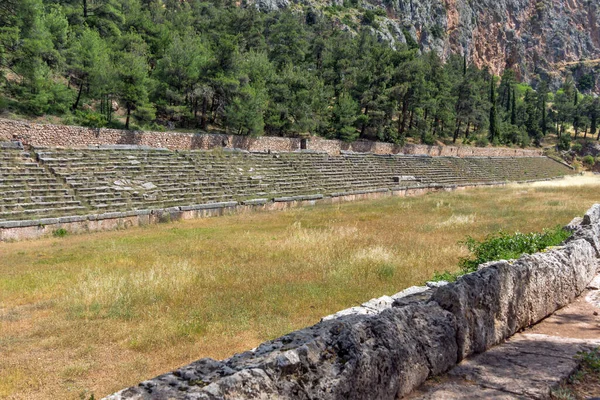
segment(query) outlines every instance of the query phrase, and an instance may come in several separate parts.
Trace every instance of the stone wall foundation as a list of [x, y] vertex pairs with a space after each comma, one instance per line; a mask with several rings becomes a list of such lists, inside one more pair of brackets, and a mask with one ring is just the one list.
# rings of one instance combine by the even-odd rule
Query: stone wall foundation
[[[237, 149], [260, 152], [288, 152], [302, 150], [302, 138], [262, 137], [252, 137], [222, 134], [166, 132], [130, 131], [103, 128], [99, 129], [74, 126], [43, 124], [12, 120], [0, 119], [0, 140], [20, 140], [23, 144], [38, 147], [86, 148], [96, 146], [127, 145], [144, 146], [174, 150], [207, 150], [220, 148]], [[541, 156], [542, 150], [529, 150], [491, 147], [487, 148], [446, 146], [410, 145], [401, 146], [390, 143], [367, 141], [359, 141], [348, 143], [337, 140], [328, 140], [317, 137], [306, 139], [306, 150], [337, 155], [344, 151], [379, 154], [399, 154], [468, 157], [478, 156], [483, 157], [526, 157]]]

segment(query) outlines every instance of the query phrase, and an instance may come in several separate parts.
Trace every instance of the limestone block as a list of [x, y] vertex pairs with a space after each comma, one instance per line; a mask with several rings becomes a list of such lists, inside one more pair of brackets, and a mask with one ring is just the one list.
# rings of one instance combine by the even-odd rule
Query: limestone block
[[594, 204], [586, 213], [583, 218], [582, 225], [600, 225], [600, 204]]
[[542, 319], [571, 301], [582, 292], [595, 275], [596, 263], [594, 251], [591, 245], [585, 240], [576, 240], [563, 247], [532, 255], [525, 255], [512, 264], [506, 261], [491, 263], [476, 272], [464, 276], [456, 282], [440, 287], [433, 295], [431, 299], [456, 317], [458, 324], [457, 339], [458, 343], [459, 359], [484, 351], [520, 330]]

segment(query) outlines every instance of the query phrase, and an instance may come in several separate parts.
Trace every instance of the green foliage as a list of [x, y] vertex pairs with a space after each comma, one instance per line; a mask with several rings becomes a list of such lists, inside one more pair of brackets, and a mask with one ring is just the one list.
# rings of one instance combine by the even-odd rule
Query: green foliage
[[105, 116], [100, 113], [92, 111], [84, 111], [78, 110], [75, 111], [74, 120], [77, 125], [79, 125], [94, 128], [102, 128], [106, 126], [108, 121], [106, 120]]
[[402, 31], [406, 41], [407, 45], [409, 49], [416, 49], [419, 47], [417, 42], [414, 39], [410, 33], [407, 29], [403, 29]]
[[558, 142], [557, 145], [558, 150], [565, 151], [569, 150], [571, 147], [571, 140], [570, 136], [564, 135], [560, 137]]
[[478, 266], [484, 263], [492, 261], [516, 259], [520, 257], [524, 254], [532, 254], [543, 250], [549, 247], [559, 245], [571, 235], [571, 233], [558, 226], [554, 228], [545, 230], [541, 233], [531, 233], [525, 234], [518, 232], [511, 234], [502, 231], [496, 234], [490, 235], [483, 240], [479, 241], [469, 236], [466, 240], [460, 243], [466, 245], [472, 256], [463, 258], [459, 261], [460, 271], [456, 273], [449, 272], [435, 273], [433, 280], [438, 281], [442, 280], [453, 282], [461, 276], [465, 274], [477, 271]]
[[600, 373], [600, 347], [597, 347], [588, 352], [578, 352], [576, 358], [581, 361], [584, 367], [592, 372], [596, 373]]
[[443, 27], [439, 24], [436, 24], [431, 27], [431, 33], [434, 38], [439, 39], [443, 39], [446, 34]]
[[489, 140], [485, 137], [483, 136], [476, 139], [475, 145], [478, 147], [487, 147], [489, 144]]
[[372, 26], [377, 27], [376, 20], [376, 15], [374, 11], [370, 10], [365, 10], [365, 11], [362, 17], [362, 22], [363, 24]]
[[596, 161], [594, 157], [590, 155], [586, 155], [582, 160], [584, 164], [585, 164], [589, 167], [591, 167], [595, 164], [595, 160]]
[[[577, 133], [597, 135], [600, 100], [578, 94], [572, 78], [554, 96], [541, 81], [536, 90], [517, 81], [516, 73], [507, 68], [498, 83], [487, 71], [475, 68], [463, 55], [451, 55], [444, 62], [433, 52], [419, 52], [420, 45], [407, 29], [403, 29], [406, 45], [395, 44], [395, 49], [375, 36], [378, 19], [386, 15], [385, 8], [364, 9], [354, 0], [325, 8], [325, 17], [311, 7], [267, 13], [258, 12], [254, 7], [240, 7], [231, 2], [118, 0], [87, 1], [87, 10], [79, 0], [5, 0], [0, 12], [0, 96], [8, 100], [1, 107], [26, 115], [58, 114], [63, 120], [88, 126], [141, 127], [172, 126], [189, 129], [221, 129], [248, 135], [298, 136], [310, 133], [350, 141], [360, 138], [402, 143], [410, 136], [428, 145], [447, 138], [484, 145], [483, 135], [493, 144], [520, 146], [541, 145], [548, 127], [556, 126], [560, 136], [572, 125]], [[443, 27], [435, 24], [423, 37], [444, 38]], [[326, 20], [328, 15], [357, 30], [356, 34]]]
[[545, 230], [541, 233], [535, 233], [523, 234], [518, 232], [512, 235], [505, 232], [500, 232], [497, 234], [488, 236], [482, 242], [469, 237], [463, 242], [472, 254], [472, 257], [460, 259], [460, 266], [464, 274], [475, 271], [480, 264], [490, 261], [516, 259], [525, 254], [531, 254], [542, 250], [548, 247], [558, 245], [570, 236], [570, 233], [559, 226], [552, 229]]
[[53, 236], [59, 238], [60, 238], [64, 237], [68, 235], [68, 231], [67, 230], [63, 228], [60, 228], [53, 231]]
[[341, 93], [333, 108], [332, 125], [336, 137], [347, 142], [355, 141], [359, 134], [355, 126], [355, 123], [357, 119], [358, 104], [354, 101], [350, 95], [346, 93]]
[[583, 145], [582, 144], [578, 142], [574, 142], [571, 146], [571, 150], [572, 150], [576, 153], [580, 153], [582, 150], [583, 149]]

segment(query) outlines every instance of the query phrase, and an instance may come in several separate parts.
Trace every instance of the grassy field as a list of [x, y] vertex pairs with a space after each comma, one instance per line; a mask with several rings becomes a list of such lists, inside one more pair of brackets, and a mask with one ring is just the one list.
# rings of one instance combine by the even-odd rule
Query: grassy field
[[385, 294], [393, 294], [408, 286], [423, 283], [437, 271], [457, 269], [457, 258], [466, 255], [466, 249], [457, 243], [468, 235], [478, 238], [499, 230], [530, 232], [568, 222], [600, 199], [600, 180], [593, 176], [562, 181], [434, 194], [411, 198], [396, 198], [266, 213], [258, 213], [182, 222], [118, 231], [14, 243], [0, 243], [0, 398], [21, 399], [79, 399], [94, 394], [97, 398], [202, 357], [222, 358], [256, 346], [260, 342], [319, 321], [322, 316]]

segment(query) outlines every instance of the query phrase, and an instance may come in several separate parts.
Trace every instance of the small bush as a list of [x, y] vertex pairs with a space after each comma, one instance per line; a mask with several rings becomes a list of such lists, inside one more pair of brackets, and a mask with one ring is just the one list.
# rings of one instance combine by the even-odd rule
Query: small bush
[[565, 151], [569, 150], [570, 148], [571, 139], [568, 135], [564, 135], [560, 137], [560, 138], [557, 145], [558, 150]]
[[541, 233], [532, 233], [524, 234], [517, 232], [511, 235], [502, 231], [496, 234], [487, 236], [483, 241], [478, 241], [469, 236], [460, 244], [465, 244], [473, 256], [461, 259], [459, 263], [460, 267], [460, 271], [455, 273], [449, 272], [435, 273], [433, 280], [438, 281], [442, 280], [453, 282], [461, 276], [468, 273], [475, 272], [480, 264], [492, 261], [516, 259], [525, 254], [533, 254], [549, 247], [558, 245], [569, 237], [571, 233], [558, 226], [552, 229], [545, 230]]
[[482, 136], [476, 140], [475, 145], [478, 147], [487, 147], [489, 143], [488, 137]]
[[436, 141], [435, 137], [430, 133], [425, 133], [427, 134], [422, 135], [421, 140], [422, 144], [429, 145], [434, 145]]
[[580, 153], [583, 147], [581, 143], [576, 142], [572, 144], [571, 148], [574, 152], [579, 153]]
[[373, 24], [375, 21], [375, 14], [374, 12], [370, 10], [366, 10], [362, 17], [362, 23], [365, 25], [373, 25]]
[[97, 112], [89, 111], [83, 111], [79, 110], [75, 112], [75, 122], [79, 125], [87, 127], [96, 128], [101, 128], [106, 126], [107, 122], [106, 117], [102, 114]]
[[592, 350], [588, 352], [579, 352], [576, 358], [580, 360], [585, 368], [590, 370], [596, 373], [600, 373], [600, 347], [597, 347]]
[[466, 240], [462, 243], [466, 245], [474, 257], [460, 259], [460, 265], [463, 273], [475, 272], [480, 264], [491, 261], [514, 259], [518, 258], [524, 254], [531, 254], [542, 250], [548, 247], [558, 245], [570, 236], [570, 233], [559, 226], [552, 229], [545, 230], [541, 233], [535, 233], [523, 234], [519, 232], [512, 235], [501, 231], [497, 234], [488, 236], [482, 241], [478, 241], [469, 236]]
[[586, 166], [591, 167], [595, 164], [595, 160], [593, 156], [589, 155], [585, 155], [587, 156], [583, 157], [583, 162]]
[[0, 95], [0, 113], [5, 111], [8, 109], [9, 105], [9, 101], [4, 97]]
[[62, 228], [60, 228], [53, 231], [53, 236], [56, 237], [63, 237], [67, 236], [68, 233], [66, 229]]

